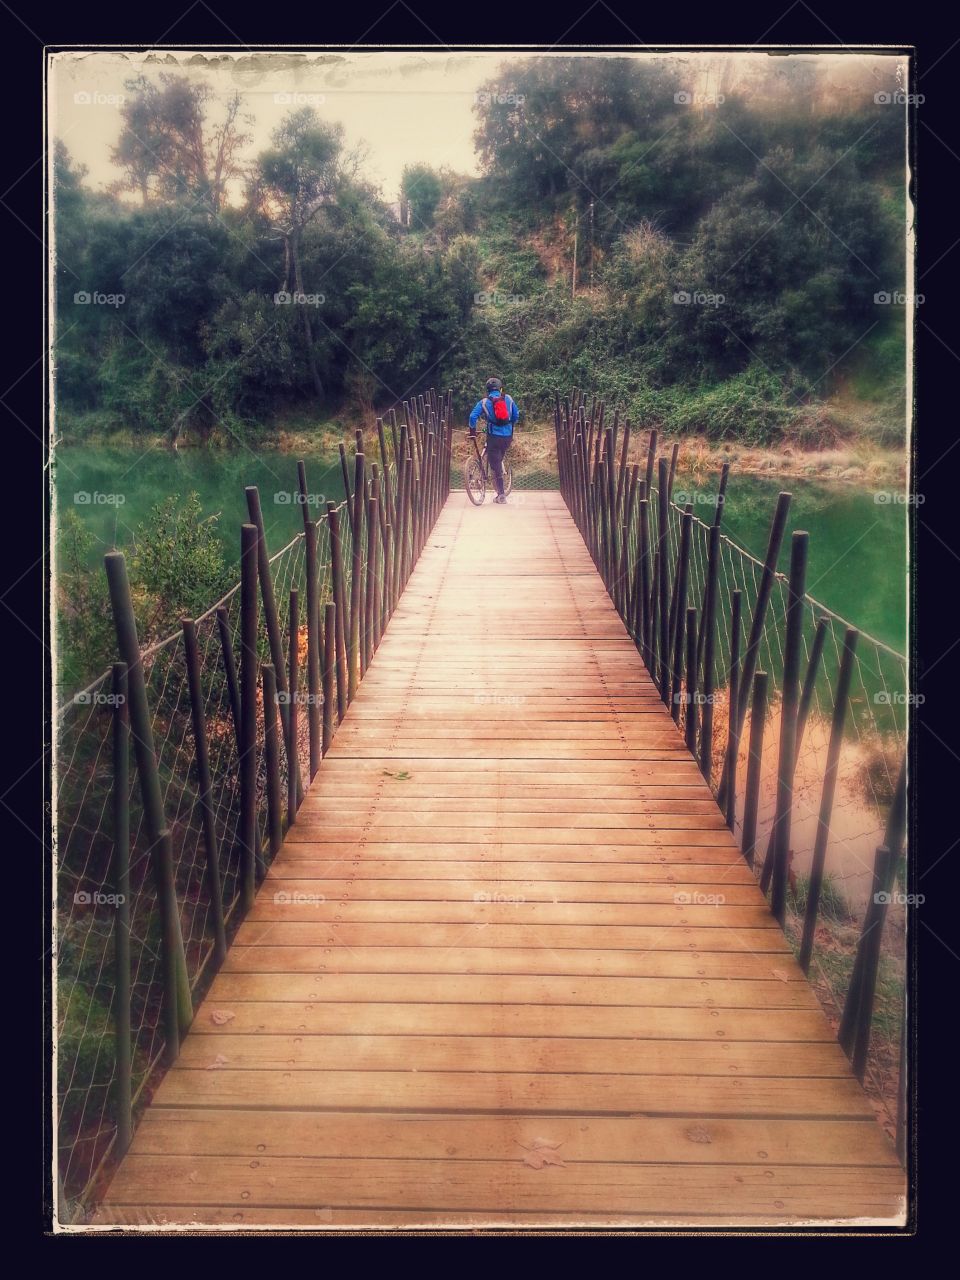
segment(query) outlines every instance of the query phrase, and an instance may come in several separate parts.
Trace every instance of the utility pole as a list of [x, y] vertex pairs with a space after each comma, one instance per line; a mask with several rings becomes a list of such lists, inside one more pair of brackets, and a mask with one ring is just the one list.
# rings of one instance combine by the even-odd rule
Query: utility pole
[[574, 242], [573, 249], [573, 262], [572, 285], [572, 298], [575, 298], [576, 294], [577, 253], [578, 239], [579, 211], [577, 210], [575, 217]]
[[594, 202], [591, 201], [589, 207], [590, 239], [590, 288], [593, 289], [594, 281]]

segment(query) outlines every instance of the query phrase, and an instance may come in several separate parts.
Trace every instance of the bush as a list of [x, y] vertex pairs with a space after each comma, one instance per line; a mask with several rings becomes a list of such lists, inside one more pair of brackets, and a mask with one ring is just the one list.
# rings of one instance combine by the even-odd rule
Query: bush
[[232, 584], [216, 528], [218, 514], [202, 518], [199, 494], [191, 493], [184, 498], [173, 496], [154, 507], [149, 519], [139, 526], [135, 534], [131, 576], [137, 605], [139, 636], [142, 646], [163, 637], [176, 628], [182, 615], [194, 617], [208, 609]]
[[99, 374], [101, 401], [109, 419], [137, 433], [166, 434], [171, 432], [183, 415], [197, 410], [197, 374], [192, 368], [179, 366], [158, 352], [152, 352], [133, 340], [120, 339], [111, 343], [100, 363]]
[[[822, 879], [818, 903], [818, 919], [824, 919], [837, 924], [848, 924], [856, 919], [846, 899], [841, 883], [835, 875], [827, 872]], [[790, 905], [797, 915], [803, 916], [806, 911], [810, 885], [809, 875], [801, 874], [796, 876], [796, 889], [790, 891]]]
[[86, 529], [76, 511], [68, 509], [61, 515], [59, 524], [57, 589], [59, 656], [59, 680], [65, 690], [76, 691], [106, 667], [114, 652], [114, 633], [105, 573], [90, 571], [90, 556], [94, 543], [93, 535]]

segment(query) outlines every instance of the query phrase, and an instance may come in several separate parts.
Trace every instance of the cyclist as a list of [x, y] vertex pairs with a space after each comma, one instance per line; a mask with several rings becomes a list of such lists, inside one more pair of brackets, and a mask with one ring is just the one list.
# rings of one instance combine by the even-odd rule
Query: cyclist
[[503, 458], [512, 441], [514, 427], [519, 418], [519, 409], [511, 397], [504, 392], [501, 380], [497, 378], [489, 378], [485, 384], [486, 396], [478, 402], [469, 417], [469, 437], [475, 440], [478, 420], [482, 417], [486, 424], [487, 436], [486, 449], [497, 491], [495, 502], [505, 504], [503, 469]]

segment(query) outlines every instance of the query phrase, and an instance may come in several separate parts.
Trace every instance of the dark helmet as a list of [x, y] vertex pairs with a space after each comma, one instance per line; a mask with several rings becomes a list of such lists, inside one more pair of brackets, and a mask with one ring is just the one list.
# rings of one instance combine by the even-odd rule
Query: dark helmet
[[489, 378], [485, 384], [485, 388], [488, 393], [499, 392], [503, 391], [503, 385], [500, 379], [496, 378]]

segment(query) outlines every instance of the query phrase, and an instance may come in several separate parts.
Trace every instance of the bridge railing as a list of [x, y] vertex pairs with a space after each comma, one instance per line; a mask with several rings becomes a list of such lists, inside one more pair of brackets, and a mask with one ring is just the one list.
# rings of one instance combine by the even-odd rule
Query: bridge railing
[[305, 464], [297, 466], [305, 528], [284, 547], [268, 556], [257, 490], [246, 490], [250, 521], [242, 529], [241, 580], [221, 599], [158, 643], [141, 651], [122, 552], [105, 558], [121, 659], [59, 710], [54, 766], [57, 846], [56, 960], [57, 968], [58, 1166], [61, 1220], [74, 1220], [98, 1198], [131, 1137], [134, 1124], [178, 1046], [283, 838], [364, 675], [450, 488], [449, 398], [432, 395], [405, 407], [404, 420], [377, 421], [378, 461], [344, 453], [347, 497], [311, 520]]
[[[906, 887], [906, 755], [909, 697], [907, 659], [854, 627], [806, 593], [807, 533], [790, 535], [790, 573], [777, 570], [788, 522], [790, 494], [781, 493], [772, 519], [766, 556], [761, 562], [723, 533], [722, 518], [729, 468], [722, 467], [709, 523], [693, 515], [693, 503], [673, 501], [677, 455], [657, 457], [657, 432], [649, 432], [645, 462], [629, 465], [630, 423], [604, 423], [604, 407], [575, 394], [556, 405], [555, 422], [561, 491], [622, 618], [751, 866], [836, 1027], [858, 1077], [869, 1071], [878, 1095], [893, 1104], [901, 1148], [905, 1115], [903, 1049], [870, 1052], [872, 1027], [887, 1022], [905, 984]], [[885, 956], [880, 945], [885, 923], [901, 945]], [[904, 1026], [903, 994], [892, 1018]]]

